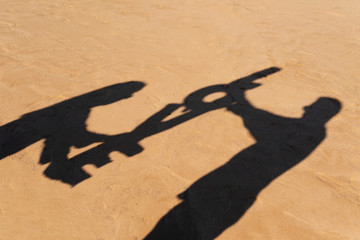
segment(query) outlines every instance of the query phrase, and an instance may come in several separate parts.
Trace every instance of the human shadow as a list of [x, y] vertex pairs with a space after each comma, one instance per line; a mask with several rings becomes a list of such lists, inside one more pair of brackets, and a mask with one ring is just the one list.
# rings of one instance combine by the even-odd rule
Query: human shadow
[[[232, 90], [238, 87], [243, 90], [251, 89], [258, 86], [254, 81], [274, 73], [281, 69], [273, 67], [252, 74], [246, 77], [239, 79], [228, 84], [220, 84], [206, 87], [195, 92], [186, 97], [183, 104], [169, 104], [146, 120], [132, 131], [113, 136], [107, 137], [105, 141], [101, 144], [70, 159], [72, 169], [62, 176], [63, 182], [70, 182], [68, 179], [76, 179], [77, 175], [81, 174], [83, 165], [92, 164], [99, 167], [111, 162], [109, 155], [111, 152], [118, 151], [130, 157], [142, 152], [143, 148], [139, 143], [141, 140], [172, 128], [201, 115], [217, 109], [231, 106], [235, 101], [234, 97], [230, 94]], [[203, 103], [203, 99], [210, 94], [221, 92], [227, 93], [224, 97], [217, 99], [212, 102]], [[169, 115], [181, 107], [185, 107], [181, 115], [165, 120]], [[75, 186], [78, 182], [71, 182], [72, 185]]]
[[[87, 131], [85, 123], [90, 111], [93, 107], [112, 103], [131, 96], [135, 92], [140, 90], [145, 84], [138, 82], [130, 82], [112, 85], [65, 101], [43, 109], [26, 114], [17, 120], [0, 127], [0, 159], [15, 153], [42, 139], [45, 139], [45, 145], [42, 151], [39, 163], [43, 164], [50, 163], [43, 173], [46, 177], [74, 186], [92, 176], [83, 170], [83, 165], [92, 164], [99, 168], [111, 162], [109, 154], [114, 151], [118, 151], [128, 156], [133, 156], [139, 153], [144, 149], [138, 144], [141, 140], [171, 128], [207, 112], [229, 106], [234, 100], [230, 95], [206, 104], [202, 102], [202, 98], [212, 93], [222, 91], [227, 93], [231, 84], [233, 85], [239, 82], [248, 89], [258, 86], [253, 81], [278, 71], [278, 68], [269, 68], [228, 84], [215, 85], [200, 90], [188, 96], [182, 104], [169, 104], [142, 123], [131, 132], [110, 136]], [[87, 146], [96, 142], [104, 142], [96, 147], [69, 159], [67, 156], [72, 146], [79, 148]], [[187, 107], [180, 116], [164, 121], [166, 117], [178, 109], [185, 106]]]
[[[199, 179], [185, 191], [177, 196], [183, 201], [169, 211], [157, 224], [153, 230], [146, 236], [144, 240], [160, 240], [164, 239], [181, 240], [208, 240], [216, 238], [225, 230], [239, 220], [255, 201], [258, 193], [277, 177], [303, 160], [323, 141], [326, 135], [325, 123], [340, 111], [341, 105], [339, 101], [332, 98], [322, 97], [309, 106], [305, 107], [303, 116], [299, 118], [289, 118], [276, 115], [253, 106], [245, 97], [246, 85], [245, 88], [240, 80], [227, 86], [228, 98], [233, 99], [227, 107], [229, 111], [242, 118], [245, 126], [255, 139], [256, 143], [240, 152], [222, 166]], [[204, 97], [209, 88], [205, 88], [192, 94], [188, 98], [189, 102], [197, 102], [196, 109], [202, 108], [200, 99]], [[218, 91], [224, 91], [220, 85]], [[203, 103], [203, 107], [206, 108], [207, 103]]]
[[[79, 148], [84, 147], [96, 142], [102, 142], [109, 136], [86, 131], [86, 120], [90, 112], [91, 108], [102, 105], [110, 104], [123, 99], [131, 97], [133, 93], [143, 88], [145, 83], [132, 81], [109, 86], [90, 92], [42, 109], [24, 115], [19, 119], [14, 121], [0, 127], [0, 159], [15, 153], [42, 139], [45, 139], [45, 145], [43, 149], [39, 163], [42, 164], [50, 163], [43, 174], [52, 179], [56, 179], [72, 185], [82, 181], [91, 176], [81, 169], [74, 169], [72, 164], [67, 157], [71, 146]], [[76, 174], [69, 175], [69, 172], [76, 170]]]

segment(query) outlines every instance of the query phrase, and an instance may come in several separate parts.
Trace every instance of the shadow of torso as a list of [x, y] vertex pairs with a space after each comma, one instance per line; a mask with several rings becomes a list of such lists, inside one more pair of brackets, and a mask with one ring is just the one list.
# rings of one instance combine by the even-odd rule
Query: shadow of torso
[[67, 156], [72, 146], [79, 148], [87, 146], [95, 142], [103, 142], [108, 136], [91, 132], [86, 129], [86, 122], [92, 107], [110, 104], [123, 99], [131, 97], [133, 93], [141, 89], [144, 85], [142, 82], [129, 82], [111, 85], [70, 99], [53, 105], [24, 115], [19, 119], [0, 127], [0, 160], [29, 146], [40, 140], [45, 139], [44, 145], [40, 159], [40, 164], [50, 163], [44, 173], [48, 178], [59, 180], [70, 185], [74, 185], [91, 176], [76, 166], [69, 160]]
[[225, 164], [198, 180], [179, 196], [183, 201], [162, 218], [153, 230], [145, 239], [213, 239], [220, 235], [224, 230], [238, 221], [254, 202], [259, 192], [277, 177], [297, 164], [309, 155], [321, 142], [325, 137], [325, 122], [331, 117], [325, 109], [329, 106], [334, 113], [339, 110], [338, 102], [331, 103], [332, 99], [321, 98], [315, 104], [320, 111], [313, 109], [309, 114], [305, 113], [303, 117], [298, 119], [278, 116], [262, 110], [254, 108], [251, 104], [244, 99], [228, 108], [233, 113], [243, 118], [244, 124], [256, 140], [256, 143], [237, 154]]

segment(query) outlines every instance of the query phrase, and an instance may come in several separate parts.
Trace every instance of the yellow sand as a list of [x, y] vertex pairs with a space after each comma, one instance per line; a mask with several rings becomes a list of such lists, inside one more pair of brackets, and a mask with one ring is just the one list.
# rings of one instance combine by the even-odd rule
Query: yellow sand
[[[189, 94], [199, 89], [216, 84], [225, 84], [272, 66], [278, 67], [282, 70], [256, 81], [262, 85], [246, 92], [247, 99], [258, 108], [286, 118], [301, 118], [305, 107], [323, 96], [337, 98], [342, 104], [342, 110], [326, 124], [326, 138], [304, 160], [275, 179], [256, 196], [256, 201], [235, 224], [227, 227], [216, 239], [360, 239], [360, 0], [287, 1], [283, 0], [159, 1], [152, 0], [142, 1], [100, 1], [2, 0], [0, 13], [0, 126], [15, 121], [23, 115], [113, 84], [135, 81], [143, 82], [147, 85], [128, 98], [107, 105], [92, 107], [86, 122], [88, 131], [111, 135], [129, 132], [170, 103], [182, 103]], [[112, 162], [98, 168], [89, 164], [82, 168], [92, 176], [74, 186], [50, 179], [42, 174], [49, 164], [41, 165], [39, 160], [44, 144], [44, 138], [0, 161], [0, 239], [142, 239], [152, 231], [161, 218], [182, 201], [176, 197], [194, 183], [228, 161], [235, 155], [256, 142], [239, 116], [222, 108], [204, 114], [141, 141], [142, 152], [131, 157], [116, 151], [109, 153]], [[96, 146], [100, 142], [80, 149], [72, 146], [69, 158]], [[183, 114], [179, 109], [168, 118]]]

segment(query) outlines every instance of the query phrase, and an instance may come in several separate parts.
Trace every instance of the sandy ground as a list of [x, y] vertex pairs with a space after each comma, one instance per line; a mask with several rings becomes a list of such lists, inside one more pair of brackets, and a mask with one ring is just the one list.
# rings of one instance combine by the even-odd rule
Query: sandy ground
[[[133, 239], [238, 239], [360, 239], [360, 0], [281, 1], [277, 0], [165, 1], [98, 1], [2, 0], [0, 12], [0, 157], [0, 239]], [[322, 122], [315, 117], [305, 118], [304, 107], [316, 103], [320, 97], [327, 97], [313, 113], [328, 118]], [[255, 80], [234, 89], [227, 83]], [[199, 89], [225, 83], [213, 92]], [[276, 67], [282, 70], [254, 74], [270, 67]], [[226, 99], [225, 103], [210, 102], [218, 98]]]

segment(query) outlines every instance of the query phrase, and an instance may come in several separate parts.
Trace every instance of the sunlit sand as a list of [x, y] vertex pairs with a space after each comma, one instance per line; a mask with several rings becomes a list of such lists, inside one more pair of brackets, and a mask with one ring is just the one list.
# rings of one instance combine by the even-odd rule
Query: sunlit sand
[[0, 239], [195, 239], [358, 239], [360, 235], [360, 6], [358, 0], [338, 1], [278, 1], [274, 0], [244, 1], [88, 1], [6, 0], [1, 2], [0, 17], [0, 200]]

